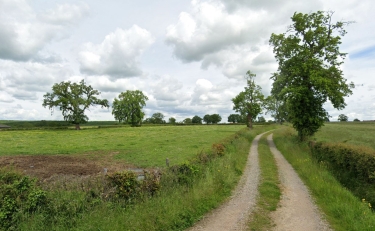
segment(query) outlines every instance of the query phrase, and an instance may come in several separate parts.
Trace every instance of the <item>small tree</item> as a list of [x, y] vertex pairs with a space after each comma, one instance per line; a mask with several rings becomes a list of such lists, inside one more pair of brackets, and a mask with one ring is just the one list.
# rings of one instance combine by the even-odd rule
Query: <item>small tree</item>
[[192, 123], [195, 124], [202, 124], [202, 118], [196, 115], [192, 118]]
[[156, 124], [160, 124], [165, 123], [164, 116], [162, 113], [158, 112], [156, 113], [154, 113], [151, 118], [152, 123]]
[[277, 123], [281, 124], [286, 121], [287, 121], [287, 117], [288, 115], [286, 105], [284, 101], [280, 100], [279, 100], [273, 95], [269, 95], [264, 101], [264, 107], [266, 110], [266, 114], [270, 113], [271, 115]]
[[338, 120], [341, 122], [347, 122], [348, 120], [348, 116], [345, 115], [345, 114], [341, 114], [338, 116]]
[[47, 107], [53, 112], [53, 110], [56, 106], [61, 111], [65, 121], [75, 124], [76, 130], [80, 130], [80, 124], [86, 123], [89, 118], [85, 114], [85, 110], [89, 108], [90, 106], [99, 105], [103, 108], [104, 107], [109, 107], [108, 100], [105, 99], [101, 100], [96, 97], [101, 94], [98, 90], [94, 90], [91, 86], [86, 84], [83, 79], [78, 83], [71, 83], [70, 81], [58, 83], [55, 83], [52, 88], [52, 93], [47, 93], [43, 96], [44, 98], [42, 106]]
[[222, 119], [222, 117], [218, 114], [212, 114], [211, 116], [210, 114], [211, 120], [211, 121], [214, 125], [215, 124], [219, 123]]
[[245, 87], [245, 91], [239, 93], [236, 97], [232, 99], [233, 104], [234, 104], [233, 108], [234, 110], [247, 118], [247, 126], [252, 130], [252, 123], [256, 118], [262, 111], [262, 107], [264, 96], [261, 91], [261, 87], [255, 84], [254, 79], [257, 76], [254, 74], [250, 72], [252, 71], [247, 71], [245, 78], [247, 79], [247, 87]]
[[266, 120], [263, 116], [259, 116], [261, 117], [258, 117], [258, 122], [261, 123], [265, 123], [266, 121]]
[[169, 123], [171, 124], [175, 124], [176, 123], [176, 119], [172, 117], [170, 118], [169, 119]]
[[183, 121], [184, 124], [192, 124], [192, 119], [190, 118], [185, 118]]
[[230, 114], [228, 117], [228, 122], [237, 123], [243, 123], [244, 121], [243, 116], [242, 116], [238, 114]]
[[356, 122], [360, 122], [361, 121], [357, 118], [356, 118], [352, 121]]
[[212, 123], [211, 118], [212, 117], [208, 114], [207, 114], [203, 117], [203, 121], [207, 123], [205, 124], [209, 124]]
[[293, 24], [288, 29], [287, 33], [277, 35], [272, 33], [270, 43], [274, 48], [275, 57], [279, 64], [278, 71], [270, 78], [274, 80], [272, 94], [287, 103], [288, 113], [288, 118], [298, 132], [299, 140], [305, 140], [308, 136], [312, 136], [324, 123], [324, 119], [329, 115], [323, 107], [324, 103], [329, 99], [335, 109], [343, 109], [346, 105], [343, 97], [352, 94], [353, 83], [347, 84], [340, 67], [346, 55], [346, 54], [339, 51], [340, 40], [346, 33], [344, 26], [349, 24], [349, 22], [332, 22], [332, 13], [319, 11], [318, 12], [309, 14], [295, 13], [292, 18]]
[[135, 126], [140, 124], [145, 114], [142, 111], [142, 107], [146, 106], [146, 102], [148, 99], [148, 97], [144, 95], [142, 91], [137, 90], [133, 91], [132, 90], [128, 90], [119, 94], [119, 99], [115, 98], [113, 102], [112, 108], [112, 113], [117, 121], [121, 122], [130, 123]]

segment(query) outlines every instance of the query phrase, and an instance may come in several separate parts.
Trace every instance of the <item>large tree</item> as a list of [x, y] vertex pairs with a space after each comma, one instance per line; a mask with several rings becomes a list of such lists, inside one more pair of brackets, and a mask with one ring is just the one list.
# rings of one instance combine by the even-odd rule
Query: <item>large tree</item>
[[214, 114], [210, 115], [210, 117], [211, 123], [215, 124], [219, 123], [222, 119], [222, 117], [218, 114]]
[[262, 107], [264, 96], [261, 91], [261, 87], [255, 84], [254, 78], [257, 76], [248, 70], [245, 77], [247, 81], [247, 85], [244, 91], [239, 93], [236, 97], [232, 99], [233, 105], [234, 103], [233, 110], [234, 110], [247, 118], [247, 126], [252, 130], [252, 123], [262, 111]]
[[103, 107], [109, 107], [108, 100], [104, 99], [98, 99], [97, 96], [101, 94], [98, 90], [93, 89], [90, 85], [88, 85], [82, 80], [78, 83], [71, 83], [70, 81], [58, 83], [55, 83], [52, 88], [52, 93], [47, 93], [43, 96], [44, 98], [42, 106], [47, 107], [53, 112], [53, 110], [56, 106], [61, 111], [65, 121], [72, 122], [70, 123], [75, 124], [76, 129], [79, 130], [80, 128], [80, 124], [86, 123], [89, 118], [85, 114], [85, 110], [94, 105], [101, 105], [103, 109]]
[[346, 34], [344, 28], [349, 22], [332, 22], [332, 12], [319, 12], [309, 14], [295, 13], [292, 18], [293, 23], [288, 29], [286, 33], [280, 34], [271, 34], [270, 43], [273, 47], [274, 54], [279, 66], [277, 72], [270, 78], [274, 80], [272, 94], [286, 102], [288, 110], [288, 117], [293, 126], [298, 132], [299, 139], [303, 140], [312, 135], [324, 124], [324, 120], [328, 117], [328, 112], [322, 107], [328, 99], [336, 109], [343, 109], [346, 105], [343, 97], [352, 94], [351, 88], [353, 88], [354, 84], [347, 84], [340, 67], [346, 55], [338, 50], [341, 43], [341, 36]]
[[140, 124], [145, 114], [143, 113], [142, 109], [146, 104], [148, 97], [143, 94], [142, 91], [136, 90], [128, 90], [119, 94], [118, 99], [116, 98], [114, 99], [112, 107], [112, 113], [117, 121], [121, 122], [130, 123], [134, 126], [136, 126]]

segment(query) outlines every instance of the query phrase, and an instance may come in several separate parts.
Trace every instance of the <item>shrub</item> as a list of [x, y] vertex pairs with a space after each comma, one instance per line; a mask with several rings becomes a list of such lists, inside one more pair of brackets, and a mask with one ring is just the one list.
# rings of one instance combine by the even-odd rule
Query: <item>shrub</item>
[[0, 169], [0, 201], [1, 199], [0, 208], [0, 229], [17, 229], [17, 217], [25, 213], [32, 213], [43, 206], [47, 204], [46, 192], [37, 188], [34, 180], [15, 172], [8, 169]]

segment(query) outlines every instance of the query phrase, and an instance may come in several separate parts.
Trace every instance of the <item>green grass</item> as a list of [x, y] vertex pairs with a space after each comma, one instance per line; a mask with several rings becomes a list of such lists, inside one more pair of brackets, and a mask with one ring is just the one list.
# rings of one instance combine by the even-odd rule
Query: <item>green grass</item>
[[[206, 213], [210, 210], [218, 206], [228, 197], [238, 181], [245, 166], [251, 142], [256, 135], [273, 128], [273, 126], [260, 126], [251, 131], [247, 131], [237, 138], [232, 140], [226, 146], [225, 154], [199, 167], [200, 172], [198, 177], [194, 178], [192, 184], [162, 184], [161, 190], [157, 196], [148, 198], [141, 202], [124, 206], [118, 203], [104, 202], [99, 202], [95, 205], [88, 205], [85, 196], [82, 192], [77, 192], [77, 196], [71, 197], [76, 192], [66, 192], [60, 191], [55, 193], [53, 197], [57, 205], [53, 206], [52, 210], [57, 212], [53, 214], [49, 214], [53, 217], [53, 224], [46, 222], [46, 215], [42, 213], [33, 215], [29, 217], [25, 217], [19, 225], [21, 230], [126, 230], [146, 230], [150, 231], [157, 230], [183, 230], [196, 222]], [[232, 136], [234, 132], [223, 131], [225, 137]], [[66, 210], [62, 207], [65, 206], [72, 212], [65, 214]]]
[[350, 191], [343, 187], [341, 185], [326, 168], [326, 166], [318, 164], [317, 162], [311, 159], [310, 150], [306, 143], [297, 142], [296, 134], [293, 129], [286, 127], [285, 128], [276, 130], [274, 133], [274, 140], [278, 149], [280, 150], [288, 161], [293, 167], [310, 190], [317, 204], [325, 214], [327, 219], [334, 230], [341, 230], [345, 231], [352, 230], [375, 230], [375, 215], [370, 209], [367, 203], [363, 203], [360, 199], [355, 197]]
[[258, 144], [259, 162], [261, 171], [259, 189], [259, 195], [257, 199], [257, 203], [255, 211], [251, 215], [251, 219], [248, 225], [249, 230], [253, 231], [264, 230], [270, 230], [274, 225], [271, 220], [270, 215], [271, 212], [276, 210], [278, 204], [281, 196], [281, 192], [279, 186], [280, 180], [279, 182], [278, 171], [275, 160], [271, 152], [267, 142], [266, 138], [270, 133], [263, 135]]
[[171, 165], [180, 164], [196, 155], [200, 151], [210, 149], [212, 144], [219, 141], [245, 127], [243, 125], [219, 126], [203, 126], [173, 126], [151, 127], [127, 127], [104, 129], [86, 129], [78, 131], [74, 130], [37, 130], [15, 131], [0, 131], [0, 138], [2, 147], [0, 150], [0, 156], [11, 155], [32, 155], [79, 154], [99, 152], [111, 153], [116, 152], [115, 158], [131, 163], [140, 167], [165, 166], [165, 159], [169, 158]]
[[375, 150], [375, 144], [374, 140], [375, 132], [375, 123], [367, 122], [337, 122], [333, 123], [327, 123], [316, 133], [314, 137], [315, 137], [317, 141], [334, 142], [344, 142], [350, 144], [356, 145], [367, 146], [371, 147]]

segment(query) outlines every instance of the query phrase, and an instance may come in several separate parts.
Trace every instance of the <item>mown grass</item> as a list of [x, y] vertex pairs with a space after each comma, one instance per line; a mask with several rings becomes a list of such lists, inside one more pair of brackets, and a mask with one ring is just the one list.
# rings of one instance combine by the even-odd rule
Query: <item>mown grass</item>
[[327, 169], [326, 166], [318, 163], [311, 158], [310, 150], [306, 143], [297, 142], [296, 134], [293, 129], [286, 127], [285, 128], [276, 130], [274, 133], [274, 140], [277, 147], [283, 154], [288, 161], [293, 167], [310, 190], [317, 204], [325, 214], [326, 219], [328, 220], [334, 230], [375, 230], [375, 215], [369, 207], [368, 203], [363, 202], [340, 184]]
[[260, 178], [260, 183], [258, 188], [259, 194], [255, 211], [251, 215], [251, 219], [248, 225], [248, 230], [254, 231], [269, 230], [274, 226], [270, 217], [270, 213], [276, 210], [281, 196], [281, 191], [279, 187], [280, 182], [278, 175], [278, 171], [275, 160], [271, 152], [267, 142], [266, 138], [270, 133], [263, 135], [258, 144], [259, 163], [261, 171]]
[[[246, 131], [236, 138], [232, 137], [226, 147], [224, 155], [218, 157], [207, 163], [197, 168], [200, 172], [192, 180], [189, 184], [167, 184], [162, 182], [162, 187], [156, 196], [145, 198], [142, 201], [124, 206], [125, 204], [100, 201], [92, 202], [87, 202], [87, 196], [82, 192], [70, 192], [59, 191], [52, 194], [55, 201], [52, 211], [57, 211], [50, 215], [54, 218], [52, 224], [47, 218], [46, 214], [42, 213], [37, 213], [21, 219], [19, 224], [20, 230], [151, 230], [183, 230], [196, 222], [206, 213], [210, 210], [216, 207], [227, 198], [238, 181], [245, 166], [248, 153], [251, 142], [256, 135], [273, 128], [273, 126], [260, 126], [251, 131]], [[64, 204], [67, 208], [58, 212]], [[166, 175], [161, 179], [168, 179], [168, 175]], [[67, 210], [72, 212], [64, 214]]]
[[71, 155], [95, 152], [117, 153], [115, 156], [116, 159], [128, 162], [140, 167], [144, 167], [165, 166], [165, 159], [169, 158], [171, 165], [180, 164], [197, 154], [199, 151], [210, 149], [212, 144], [234, 133], [245, 126], [241, 125], [221, 126], [217, 125], [211, 126], [205, 126], [174, 126], [152, 127], [128, 127], [101, 129], [86, 129], [78, 131], [74, 130], [38, 130], [16, 131], [0, 131], [0, 137], [1, 143], [0, 156], [9, 155], [44, 155], [67, 154]]
[[339, 143], [341, 142], [356, 145], [368, 146], [375, 149], [375, 144], [374, 140], [375, 132], [375, 123], [371, 122], [337, 122], [333, 123], [327, 123], [316, 133], [314, 137], [317, 141], [332, 142]]

